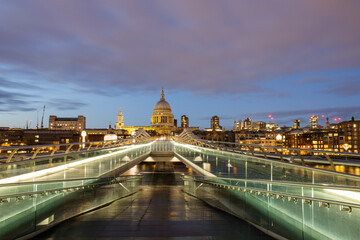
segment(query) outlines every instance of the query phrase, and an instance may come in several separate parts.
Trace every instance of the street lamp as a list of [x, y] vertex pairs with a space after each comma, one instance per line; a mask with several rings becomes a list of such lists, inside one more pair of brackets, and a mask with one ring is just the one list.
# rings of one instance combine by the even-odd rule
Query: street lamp
[[[81, 133], [82, 138], [82, 142], [85, 143], [85, 139], [87, 135], [86, 131], [84, 129]], [[85, 144], [84, 143], [82, 147], [85, 148]]]
[[342, 146], [347, 153], [348, 149], [350, 149], [351, 147], [351, 145], [347, 143], [343, 144]]
[[[347, 153], [348, 149], [350, 149], [351, 147], [351, 145], [347, 143], [343, 144], [342, 146]], [[347, 155], [345, 155], [345, 159], [347, 160]]]

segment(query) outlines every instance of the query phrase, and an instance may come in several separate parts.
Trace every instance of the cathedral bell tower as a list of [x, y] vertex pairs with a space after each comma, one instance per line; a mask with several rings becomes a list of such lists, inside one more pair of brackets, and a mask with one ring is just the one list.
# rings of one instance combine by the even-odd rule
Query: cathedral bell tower
[[122, 108], [120, 108], [117, 118], [117, 123], [116, 121], [115, 129], [122, 129], [124, 127], [123, 116], [121, 109]]

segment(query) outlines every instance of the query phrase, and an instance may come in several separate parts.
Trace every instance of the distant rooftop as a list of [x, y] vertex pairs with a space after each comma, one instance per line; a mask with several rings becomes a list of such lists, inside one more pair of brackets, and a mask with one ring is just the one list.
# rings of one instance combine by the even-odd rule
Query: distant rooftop
[[55, 121], [78, 121], [78, 118], [66, 118], [62, 117], [64, 118], [56, 118]]

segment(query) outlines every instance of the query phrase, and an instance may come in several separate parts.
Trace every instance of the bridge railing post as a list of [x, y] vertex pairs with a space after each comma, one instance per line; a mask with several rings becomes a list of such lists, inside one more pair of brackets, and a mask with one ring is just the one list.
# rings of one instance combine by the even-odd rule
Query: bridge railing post
[[[245, 179], [247, 179], [248, 171], [248, 162], [246, 159], [245, 164]], [[245, 187], [247, 183], [248, 182], [245, 182]]]

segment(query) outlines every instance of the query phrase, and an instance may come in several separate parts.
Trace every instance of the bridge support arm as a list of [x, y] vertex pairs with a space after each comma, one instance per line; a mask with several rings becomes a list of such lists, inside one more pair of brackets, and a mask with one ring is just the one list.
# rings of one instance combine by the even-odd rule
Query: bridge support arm
[[282, 154], [278, 149], [274, 148], [276, 152], [279, 156], [282, 162], [283, 161], [284, 161], [283, 155]]
[[324, 153], [325, 156], [329, 162], [331, 166], [331, 168], [334, 172], [335, 171], [335, 167], [333, 162], [332, 159], [327, 155], [329, 154]]
[[92, 146], [92, 143], [90, 143], [87, 149], [88, 152]]
[[249, 146], [247, 146], [253, 156], [255, 156], [253, 148]]
[[265, 159], [268, 159], [265, 151], [261, 146], [260, 149], [263, 153]]
[[65, 154], [68, 154], [70, 150], [73, 146], [75, 144], [72, 144], [66, 149]]
[[51, 156], [53, 156], [58, 149], [59, 151], [59, 146], [56, 146], [50, 155]]
[[14, 155], [17, 153], [18, 149], [16, 149], [12, 151], [9, 156], [6, 162], [7, 163], [9, 163]]
[[35, 159], [35, 158], [42, 148], [43, 147], [39, 147], [37, 148], [36, 149], [36, 150], [32, 156], [31, 159]]
[[304, 159], [299, 150], [296, 150], [296, 152], [299, 157], [301, 161], [302, 165], [305, 165], [305, 163]]

